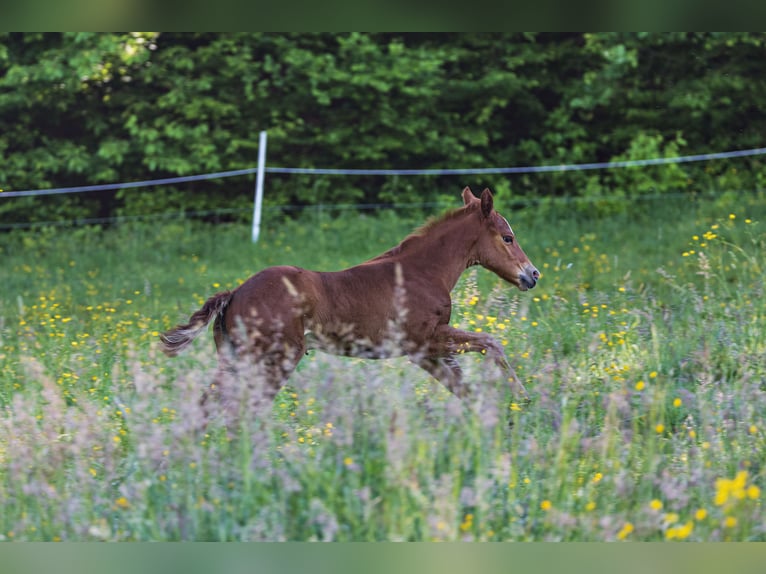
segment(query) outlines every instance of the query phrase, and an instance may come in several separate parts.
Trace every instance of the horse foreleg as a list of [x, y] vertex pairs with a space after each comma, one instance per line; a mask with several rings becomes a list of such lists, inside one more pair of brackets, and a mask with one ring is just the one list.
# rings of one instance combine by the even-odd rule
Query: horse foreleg
[[433, 377], [459, 398], [463, 398], [469, 394], [470, 390], [466, 384], [462, 381], [462, 369], [454, 357], [450, 355], [445, 357], [429, 357], [413, 358], [414, 362], [426, 371]]
[[508, 381], [514, 394], [521, 396], [524, 400], [528, 400], [528, 393], [508, 361], [503, 348], [496, 339], [484, 333], [474, 333], [457, 329], [447, 325], [440, 325], [435, 331], [427, 346], [426, 356], [430, 358], [435, 357], [451, 357], [456, 354], [468, 352], [479, 352], [490, 357], [499, 368], [508, 375]]

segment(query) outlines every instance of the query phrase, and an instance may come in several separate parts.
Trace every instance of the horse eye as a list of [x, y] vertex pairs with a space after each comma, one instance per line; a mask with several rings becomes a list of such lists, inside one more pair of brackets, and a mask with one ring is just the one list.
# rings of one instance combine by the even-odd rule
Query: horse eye
[[512, 244], [513, 242], [513, 236], [509, 235], [505, 235], [504, 237], [503, 235], [503, 240], [505, 243]]

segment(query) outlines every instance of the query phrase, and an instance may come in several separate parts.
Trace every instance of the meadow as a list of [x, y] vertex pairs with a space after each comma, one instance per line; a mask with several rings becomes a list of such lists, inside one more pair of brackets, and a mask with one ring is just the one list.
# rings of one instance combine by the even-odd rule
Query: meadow
[[313, 353], [303, 361], [264, 419], [242, 419], [239, 428], [199, 427], [199, 395], [212, 378], [216, 363], [211, 334], [198, 339], [189, 353], [171, 360], [157, 351], [157, 334], [185, 319], [213, 292], [232, 288], [266, 265], [291, 264], [330, 271], [358, 263], [394, 245], [423, 220], [425, 213], [397, 210], [370, 215], [308, 210], [298, 217], [267, 217], [259, 244], [250, 245], [248, 225], [161, 220], [108, 227], [49, 228], [0, 234], [0, 541], [282, 540], [361, 541], [766, 541], [765, 482], [766, 406], [766, 304], [763, 293], [766, 199], [763, 193], [743, 192], [708, 197], [643, 201], [613, 215], [566, 203], [516, 209], [499, 197], [498, 208], [509, 219], [524, 250], [543, 274], [537, 288], [522, 294], [484, 270], [469, 269], [453, 293], [453, 325], [491, 333], [500, 340], [531, 395], [530, 404], [516, 404], [497, 373], [481, 356], [465, 355], [460, 361], [475, 386], [474, 397], [461, 402], [407, 360], [365, 361]]

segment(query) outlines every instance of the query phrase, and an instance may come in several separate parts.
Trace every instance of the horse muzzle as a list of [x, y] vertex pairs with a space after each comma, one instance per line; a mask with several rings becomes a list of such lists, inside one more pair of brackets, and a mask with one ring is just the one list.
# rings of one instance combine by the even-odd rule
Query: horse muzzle
[[523, 291], [534, 288], [540, 276], [539, 272], [533, 265], [527, 265], [522, 271], [519, 275], [519, 288]]

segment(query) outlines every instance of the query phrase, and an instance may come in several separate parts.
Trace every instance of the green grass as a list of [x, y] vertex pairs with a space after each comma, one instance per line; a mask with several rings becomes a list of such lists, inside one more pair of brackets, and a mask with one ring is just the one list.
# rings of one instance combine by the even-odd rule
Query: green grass
[[460, 359], [476, 390], [475, 398], [461, 403], [406, 360], [365, 361], [314, 354], [306, 358], [267, 416], [228, 430], [214, 424], [200, 432], [198, 398], [216, 367], [211, 335], [198, 340], [188, 354], [171, 360], [156, 351], [157, 334], [184, 319], [215, 291], [232, 288], [264, 266], [283, 263], [328, 270], [352, 265], [388, 249], [423, 220], [383, 213], [376, 217], [306, 214], [290, 222], [266, 221], [261, 243], [251, 246], [247, 227], [178, 222], [16, 233], [0, 236], [0, 540], [765, 540], [763, 499], [766, 434], [766, 334], [763, 292], [766, 198], [760, 193], [709, 201], [643, 202], [628, 214], [597, 218], [561, 207], [505, 211], [524, 249], [543, 274], [538, 288], [521, 294], [484, 270], [467, 272], [454, 293], [453, 324], [493, 333], [505, 346], [533, 401], [519, 406], [505, 393], [496, 373], [479, 355]]

